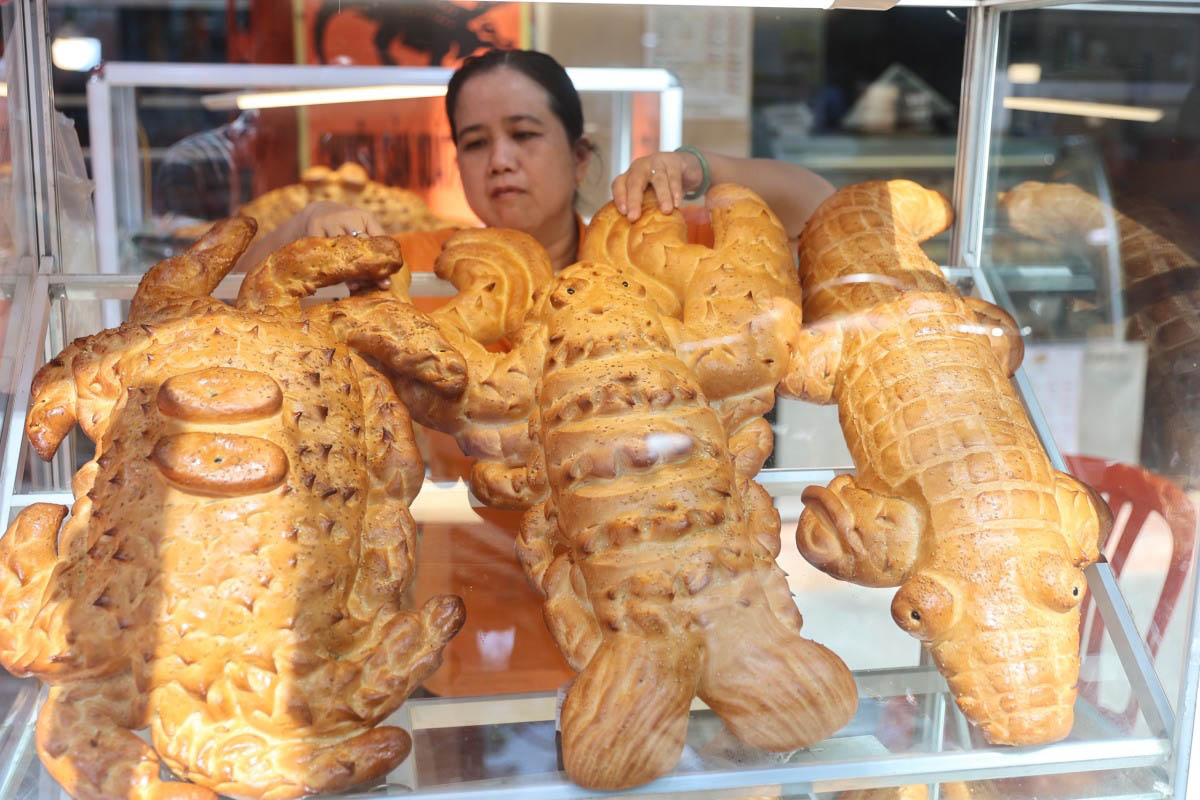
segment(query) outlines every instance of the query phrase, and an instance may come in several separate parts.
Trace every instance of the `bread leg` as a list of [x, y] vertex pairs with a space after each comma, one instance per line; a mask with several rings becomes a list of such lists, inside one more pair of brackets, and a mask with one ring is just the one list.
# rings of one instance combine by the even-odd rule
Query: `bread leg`
[[1071, 556], [1076, 566], [1081, 568], [1096, 562], [1099, 558], [1100, 549], [1112, 528], [1113, 520], [1111, 509], [1095, 490], [1066, 473], [1056, 472], [1055, 494], [1058, 503], [1063, 535], [1072, 547]]
[[45, 638], [35, 621], [42, 612], [58, 560], [56, 545], [60, 526], [67, 513], [66, 506], [38, 503], [22, 509], [0, 542], [0, 604], [9, 613], [0, 616], [0, 663], [13, 674], [24, 675], [45, 657]]
[[356, 350], [377, 359], [396, 378], [414, 381], [428, 387], [437, 395], [444, 398], [456, 397], [462, 394], [467, 382], [467, 372], [463, 357], [447, 340], [429, 318], [413, 306], [383, 295], [349, 297], [338, 302], [316, 305], [307, 312], [310, 319], [324, 321], [331, 325], [339, 338]]
[[839, 323], [816, 326], [803, 328], [798, 338], [797, 348], [792, 354], [788, 371], [775, 390], [779, 395], [821, 404], [832, 403], [835, 383], [842, 359], [843, 332]]
[[129, 321], [148, 322], [161, 318], [180, 315], [177, 307], [181, 304], [191, 309], [221, 307], [221, 302], [207, 297], [227, 273], [231, 270], [254, 237], [257, 225], [253, 219], [242, 217], [231, 217], [217, 223], [184, 252], [152, 267], [140, 283], [130, 304]]
[[[133, 610], [130, 595], [139, 596], [144, 574], [133, 561], [120, 563], [119, 568], [89, 572], [89, 568], [105, 560], [116, 536], [106, 536], [91, 524], [91, 501], [82, 493], [71, 518], [60, 534], [59, 527], [66, 513], [66, 507], [39, 503], [22, 510], [0, 542], [0, 606], [9, 613], [0, 615], [0, 664], [18, 676], [35, 675], [46, 681], [62, 682], [109, 675], [126, 667], [129, 648], [138, 646], [135, 631], [125, 632], [119, 621]], [[72, 616], [78, 609], [78, 596], [105, 596], [111, 603], [90, 606], [90, 625], [124, 636], [100, 651], [76, 645], [77, 625]], [[76, 487], [90, 488], [87, 479], [95, 474], [94, 460], [76, 473]], [[88, 576], [112, 576], [106, 589], [88, 584]]]
[[351, 359], [363, 390], [363, 422], [368, 434], [365, 438], [368, 445], [367, 463], [370, 473], [372, 490], [402, 501], [406, 509], [419, 493], [425, 474], [425, 465], [418, 450], [409, 413], [387, 380], [355, 355]]
[[761, 469], [763, 464], [772, 452], [774, 444], [774, 433], [769, 422], [760, 416], [742, 425], [729, 439], [729, 448], [734, 460], [735, 474], [737, 478], [753, 478]]
[[471, 488], [474, 494], [490, 507], [504, 509], [522, 509], [528, 507], [546, 494], [544, 485], [536, 484], [531, 478], [528, 467], [524, 466], [509, 466], [505, 464], [479, 460], [472, 465], [470, 476]]
[[547, 519], [544, 503], [528, 511], [522, 521], [517, 546], [517, 555], [533, 586], [545, 599], [543, 610], [547, 626], [564, 657], [574, 670], [582, 670], [591, 659], [600, 644], [601, 634], [592, 608], [587, 599], [581, 573], [571, 562], [568, 553], [554, 555], [554, 539], [556, 524], [552, 518]]
[[353, 692], [346, 701], [360, 717], [373, 723], [395, 710], [416, 688], [440, 666], [444, 648], [465, 622], [465, 609], [461, 599], [452, 595], [438, 595], [431, 598], [420, 608], [393, 617], [378, 639], [364, 640], [359, 650], [348, 657], [352, 669], [360, 669]]
[[35, 450], [43, 460], [49, 460], [77, 421], [90, 439], [96, 441], [109, 419], [118, 400], [126, 395], [114, 366], [117, 356], [130, 352], [140, 342], [150, 342], [144, 327], [126, 324], [118, 328], [103, 331], [71, 343], [58, 356], [41, 367], [35, 376], [31, 387], [30, 408], [25, 425], [26, 434]]
[[210, 790], [188, 783], [160, 781], [160, 762], [152, 748], [131, 731], [142, 725], [143, 700], [128, 671], [116, 676], [52, 687], [38, 719], [36, 737], [38, 753], [48, 772], [75, 800], [216, 800], [217, 796]]
[[398, 611], [404, 606], [408, 587], [414, 576], [417, 532], [415, 524], [407, 507], [399, 499], [389, 498], [380, 500], [368, 506], [362, 532], [358, 565], [351, 591], [347, 598], [347, 609], [356, 622], [367, 623], [378, 614]]
[[781, 551], [780, 528], [781, 524], [780, 517], [768, 492], [754, 480], [742, 479], [738, 481], [739, 494], [742, 498], [751, 540], [762, 548], [767, 557], [772, 561], [778, 557]]
[[785, 574], [776, 561], [781, 549], [780, 532], [780, 517], [774, 506], [770, 496], [762, 486], [753, 481], [744, 481], [740, 493], [744, 500], [751, 542], [759, 548], [754, 559], [756, 572], [770, 607], [780, 622], [794, 632], [799, 633], [803, 624], [803, 619], [795, 604]]
[[915, 507], [902, 499], [886, 496], [858, 487], [850, 475], [840, 475], [825, 488], [810, 485], [801, 496], [806, 506], [797, 527], [797, 545], [806, 560], [831, 576], [868, 586], [884, 587], [899, 586], [911, 569], [917, 557], [922, 526], [921, 514]]
[[852, 675], [842, 661], [828, 649], [783, 626], [769, 600], [765, 609], [744, 592], [746, 603], [722, 621], [724, 632], [709, 630], [712, 640], [705, 650], [704, 666], [698, 695], [723, 719], [734, 735], [747, 744], [769, 751], [785, 752], [806, 747], [838, 730], [850, 720], [857, 706], [857, 690]]
[[1023, 362], [1024, 344], [1017, 324], [1008, 312], [979, 298], [967, 297], [964, 302], [975, 314], [986, 329], [984, 333], [988, 338], [992, 348], [1006, 374], [1011, 377]]
[[[562, 709], [562, 750], [566, 772], [572, 781], [586, 788], [612, 790], [634, 787], [670, 772], [678, 761], [685, 740], [691, 701], [696, 692], [699, 669], [699, 652], [688, 643], [665, 636], [615, 634], [605, 639], [569, 691]], [[616, 705], [624, 713], [612, 713]]]

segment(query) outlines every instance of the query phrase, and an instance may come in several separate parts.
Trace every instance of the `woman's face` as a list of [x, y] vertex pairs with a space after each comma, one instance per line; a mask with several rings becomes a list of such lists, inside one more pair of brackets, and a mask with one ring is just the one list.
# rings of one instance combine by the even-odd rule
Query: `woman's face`
[[514, 228], [540, 238], [539, 233], [549, 234], [562, 224], [564, 215], [573, 221], [573, 199], [576, 188], [586, 173], [589, 152], [582, 144], [572, 149], [561, 121], [550, 108], [548, 94], [540, 85], [516, 70], [500, 67], [470, 78], [460, 89], [454, 111], [457, 128], [457, 160], [468, 204], [487, 226]]

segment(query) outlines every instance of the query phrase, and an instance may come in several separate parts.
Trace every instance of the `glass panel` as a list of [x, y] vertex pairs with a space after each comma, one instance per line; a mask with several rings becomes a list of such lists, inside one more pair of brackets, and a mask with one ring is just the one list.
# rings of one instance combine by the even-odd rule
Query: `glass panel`
[[[1163, 781], [1168, 750], [1165, 742], [1124, 736], [1082, 699], [1076, 706], [1076, 728], [1066, 742], [1035, 749], [987, 748], [959, 714], [943, 682], [931, 668], [857, 671], [861, 705], [853, 721], [833, 737], [794, 754], [770, 754], [748, 748], [732, 737], [713, 713], [700, 705], [692, 711], [682, 757], [674, 773], [628, 796], [727, 798], [755, 796], [835, 798], [837, 792], [936, 781], [946, 772], [969, 776], [972, 770], [987, 771], [987, 781], [940, 785], [941, 797], [1074, 799], [1111, 797], [1143, 800], [1168, 796]], [[356, 797], [442, 796], [496, 798], [534, 797], [551, 799], [579, 797], [579, 789], [563, 781], [555, 723], [556, 694], [537, 692], [504, 696], [414, 697], [385, 722], [413, 732], [413, 755], [380, 782], [348, 795]], [[1, 778], [16, 786], [41, 786], [60, 796], [35, 755], [31, 733], [38, 687], [25, 684], [0, 736]], [[902, 800], [913, 795], [842, 795], [842, 800]], [[1120, 688], [1120, 668], [1107, 669], [1113, 688]]]
[[[36, 102], [30, 103], [29, 65], [25, 49], [25, 38], [34, 4], [8, 3], [0, 5], [0, 419], [6, 427], [24, 347], [31, 344], [25, 337], [31, 305], [29, 295], [32, 275], [39, 269], [35, 222], [39, 211], [34, 204], [34, 160], [37, 156], [32, 144], [31, 117], [39, 112]], [[8, 715], [21, 683], [0, 669], [0, 714]], [[1, 474], [6, 476], [11, 467], [9, 447], [3, 447]], [[21, 434], [19, 419], [13, 426], [15, 432], [6, 428], [4, 441]]]
[[[1195, 280], [1200, 201], [1192, 175], [1200, 162], [1200, 89], [1200, 16], [1093, 10], [1083, 6], [1070, 10], [1043, 9], [1002, 14], [982, 263], [1026, 333], [1025, 366], [1053, 436], [1074, 471], [1107, 496], [1119, 522], [1105, 549], [1173, 704], [1181, 685], [1187, 621], [1184, 603], [1196, 530], [1196, 509], [1184, 491], [1196, 488], [1200, 469], [1200, 438], [1197, 427], [1200, 297]], [[1004, 154], [1037, 141], [1052, 155], [1043, 166], [1024, 167], [1004, 161]], [[1126, 697], [1101, 697], [1099, 703], [1118, 718], [1125, 714]]]
[[[753, 10], [754, 53], [751, 119], [751, 154], [806, 166], [838, 187], [864, 181], [906, 178], [950, 196], [953, 190], [955, 149], [965, 32], [965, 11], [928, 8], [894, 8], [886, 14], [775, 8]], [[835, 409], [781, 400], [770, 417], [777, 438], [769, 466], [804, 468], [845, 468], [852, 463], [844, 444]], [[949, 234], [944, 232], [924, 244], [924, 249], [936, 264], [947, 264]]]
[[[182, 230], [283, 185], [295, 185], [309, 163], [335, 167], [352, 161], [390, 185], [412, 188], [446, 221], [462, 220], [434, 189], [455, 184], [437, 99], [386, 103], [308, 104], [255, 114], [232, 110], [254, 75], [277, 88], [300, 88], [322, 83], [265, 77], [264, 64], [237, 66], [237, 81], [217, 80], [219, 62], [254, 59], [256, 13], [286, 12], [282, 30], [314, 32], [311, 40], [282, 44], [272, 60], [347, 64], [322, 72], [322, 79], [365, 67], [373, 52], [383, 64], [413, 43], [391, 20], [414, 11], [411, 3], [344, 14], [319, 2], [232, 4], [222, 14], [206, 3], [199, 9], [77, 9], [73, 3], [55, 4], [52, 28], [56, 40], [96, 38], [110, 66], [92, 85], [95, 104], [88, 110], [81, 73], [64, 78], [63, 108], [92, 111], [87, 139], [92, 176], [109, 169], [109, 188], [97, 203], [112, 223], [99, 232], [117, 258], [94, 268], [121, 274], [54, 280], [49, 295], [27, 305], [48, 330], [44, 350], [24, 354], [36, 363], [76, 338], [125, 319], [137, 276], [153, 262], [174, 254], [199, 229]], [[773, 467], [759, 474], [782, 520], [780, 565], [805, 617], [804, 635], [829, 645], [855, 671], [858, 711], [848, 724], [817, 745], [792, 753], [770, 754], [738, 742], [704, 703], [693, 703], [681, 760], [672, 773], [638, 793], [663, 797], [832, 797], [836, 792], [973, 777], [981, 796], [1158, 797], [1171, 746], [1143, 716], [1147, 692], [1136, 674], [1131, 681], [1109, 630], [1088, 616], [1075, 726], [1065, 741], [1038, 748], [987, 747], [913, 637], [904, 634], [891, 618], [894, 588], [861, 588], [820, 575], [798, 554], [794, 531], [807, 487], [824, 487], [851, 466], [834, 409], [783, 402], [772, 418], [777, 439]], [[410, 796], [413, 790], [441, 796], [487, 795], [494, 798], [576, 798], [586, 793], [566, 780], [554, 721], [572, 675], [514, 553], [522, 513], [481, 508], [462, 483], [468, 466], [448, 437], [418, 433], [429, 475], [412, 506], [421, 536], [413, 557], [420, 565], [407, 601], [450, 592], [465, 599], [466, 623], [445, 649], [442, 665], [388, 721], [413, 733], [413, 754], [376, 786], [359, 787], [360, 796]], [[810, 142], [795, 133], [805, 114], [786, 102], [761, 103], [740, 90], [685, 83], [685, 97], [703, 99], [716, 120], [697, 114], [687, 119], [688, 142], [743, 146], [758, 134], [749, 118], [761, 116], [777, 128], [770, 155], [809, 164], [842, 184], [869, 178], [910, 177], [950, 192], [963, 17], [942, 9], [903, 9], [894, 15], [796, 13], [801, 26], [790, 31], [779, 16], [758, 15], [754, 37], [795, 40], [801, 52], [811, 45], [811, 33], [828, 21], [827, 53], [852, 53], [864, 72], [842, 77], [841, 126], [832, 123]], [[559, 55], [590, 63], [602, 49], [607, 66], [651, 66], [674, 58], [679, 70], [698, 69], [670, 37], [672, 19], [665, 9], [547, 11], [538, 38]], [[1112, 277], [1095, 277], [1110, 262], [1059, 262], [1021, 240], [1011, 248], [1027, 256], [988, 262], [1001, 287], [1022, 303], [1021, 321], [1030, 331], [1059, 294], [1070, 297], [1071, 324], [1091, 335], [1101, 329]], [[240, 617], [265, 596], [294, 620], [309, 609], [295, 602], [333, 584], [320, 572], [327, 561], [292, 557], [286, 593], [247, 588], [251, 573], [268, 586], [284, 570], [250, 541], [272, 523], [241, 525], [230, 512], [217, 525], [217, 536], [246, 530], [246, 541], [226, 541], [198, 559], [246, 568], [221, 585], [220, 613]], [[590, 92], [585, 99], [590, 130], [611, 172], [668, 135], [656, 93]], [[1027, 137], [999, 137], [994, 160], [995, 171], [1025, 177], [1053, 177], [1059, 169], [1094, 175], [1101, 150], [1082, 138], [1037, 131]], [[601, 536], [626, 537], [631, 561], [669, 524], [686, 530], [742, 519], [753, 500], [732, 504], [733, 515], [688, 502], [629, 514], [633, 522], [576, 531], [588, 543], [620, 552]], [[34, 708], [28, 688], [0, 731], [0, 795], [10, 779], [24, 791], [52, 796], [59, 791], [30, 754], [29, 722]], [[15, 502], [66, 501], [74, 473], [95, 451], [77, 429], [47, 466], [24, 450]], [[610, 463], [619, 478], [638, 466], [639, 446], [660, 458], [647, 436], [635, 430], [624, 449], [602, 438], [590, 450], [565, 453], [582, 472]], [[117, 79], [121, 60], [195, 61], [183, 86], [162, 89], [141, 85], [137, 74]], [[267, 653], [264, 670], [231, 656], [238, 699], [259, 704], [268, 693], [254, 691], [253, 682], [291, 673]], [[637, 602], [685, 591], [674, 583], [674, 552], [660, 557], [671, 584], [656, 584], [653, 574], [630, 577], [631, 609], [657, 620]], [[720, 42], [730, 60], [698, 66], [713, 69], [731, 64], [754, 74], [748, 50], [739, 62], [732, 31], [757, 12], [730, 11], [730, 25], [717, 31], [711, 22], [703, 30], [730, 35]], [[315, 551], [334, 560], [328, 538], [346, 533], [324, 514], [304, 531]], [[740, 690], [768, 677], [748, 657], [710, 680], [740, 681]], [[743, 550], [710, 548], [729, 573], [771, 544], [766, 538]], [[378, 26], [369, 49], [339, 45], [337, 37], [363, 22]], [[1122, 349], [1100, 351], [1106, 360], [1092, 366], [1111, 383], [1124, 377]], [[136, 501], [149, 510], [163, 507], [169, 484], [146, 480]], [[289, 467], [317, 458], [336, 444], [289, 450]], [[711, 654], [735, 661], [748, 652], [737, 639], [731, 647], [710, 647]], [[350, 679], [346, 661], [319, 656], [337, 681]], [[321, 500], [337, 503], [357, 496], [352, 486], [339, 491], [331, 483]], [[503, 28], [471, 28], [480, 43], [510, 36]], [[833, 93], [814, 89], [803, 101], [833, 109]], [[407, 569], [408, 549], [378, 571], [393, 578], [393, 569]], [[444, 286], [418, 279], [414, 295], [440, 295]], [[175, 552], [196, 544], [167, 525]], [[1093, 480], [1115, 503], [1123, 483]], [[228, 300], [236, 293], [238, 277], [229, 278], [215, 294]], [[945, 237], [930, 244], [927, 252], [945, 263]], [[346, 619], [339, 606], [331, 623], [315, 623], [319, 633]], [[440, 5], [462, 21], [474, 8]], [[325, 372], [305, 369], [303, 380], [320, 385]], [[475, 45], [465, 36], [450, 49], [458, 54]], [[221, 501], [188, 499], [192, 507], [214, 508]], [[949, 798], [963, 788], [947, 783], [936, 790]], [[949, 274], [966, 294], [971, 276]], [[576, 542], [550, 544], [552, 559]], [[1032, 335], [1061, 347], [1067, 336]], [[589, 622], [617, 625], [586, 608]], [[303, 19], [290, 29], [292, 9], [303, 7]], [[1046, 356], [1051, 374], [1061, 371], [1053, 352]], [[593, 205], [604, 198], [604, 180], [599, 178]], [[67, 271], [86, 273], [93, 268], [68, 262]], [[410, 129], [403, 102], [421, 123]], [[701, 568], [695, 576], [701, 589], [711, 580]], [[315, 31], [323, 24], [330, 38], [318, 44]], [[1176, 512], [1165, 509], [1160, 516], [1168, 529]], [[995, 666], [1000, 681], [1018, 671]], [[752, 512], [774, 522], [764, 503]], [[1001, 225], [993, 220], [989, 236], [1001, 237]], [[892, 525], [888, 506], [876, 521]], [[220, 35], [201, 37], [195, 33], [214, 27]], [[300, 701], [285, 712], [303, 717]], [[317, 405], [322, 425], [331, 408]], [[355, 561], [356, 578], [370, 571]], [[357, 714], [347, 703], [336, 714]]]
[[27, 65], [25, 59], [24, 29], [18, 23], [26, 18], [27, 14], [19, 15], [14, 3], [0, 8], [0, 33], [3, 37], [3, 57], [0, 61], [0, 84], [3, 88], [0, 98], [0, 272], [6, 275], [31, 274], [37, 270], [34, 226], [32, 153]]

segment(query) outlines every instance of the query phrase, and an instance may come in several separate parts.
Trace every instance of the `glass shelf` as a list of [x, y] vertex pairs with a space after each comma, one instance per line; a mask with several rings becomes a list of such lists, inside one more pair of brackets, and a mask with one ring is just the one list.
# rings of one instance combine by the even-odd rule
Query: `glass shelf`
[[[1072, 775], [1092, 778], [1093, 796], [1165, 797], [1161, 771], [1171, 751], [1167, 739], [1123, 733], [1084, 700], [1077, 702], [1075, 730], [1067, 741], [1035, 748], [994, 748], [979, 746], [948, 694], [944, 680], [930, 665], [855, 672], [861, 704], [854, 720], [835, 736], [794, 754], [773, 754], [750, 750], [725, 733], [721, 721], [698, 701], [694, 702], [685, 751], [675, 772], [627, 795], [633, 797], [663, 796], [717, 790], [738, 790], [724, 797], [744, 797], [749, 792], [791, 797], [873, 787], [966, 780], [979, 781], [1045, 775]], [[545, 692], [500, 696], [411, 699], [384, 723], [403, 727], [413, 734], [413, 754], [378, 786], [341, 797], [425, 797], [503, 800], [568, 800], [596, 795], [567, 782], [560, 770], [555, 728], [556, 694]], [[32, 748], [40, 690], [36, 683], [26, 683], [0, 729], [0, 794], [17, 800], [57, 797], [58, 786], [45, 774]], [[1114, 794], [1104, 790], [1123, 781], [1135, 783]], [[909, 742], [897, 746], [897, 731], [903, 728]]]

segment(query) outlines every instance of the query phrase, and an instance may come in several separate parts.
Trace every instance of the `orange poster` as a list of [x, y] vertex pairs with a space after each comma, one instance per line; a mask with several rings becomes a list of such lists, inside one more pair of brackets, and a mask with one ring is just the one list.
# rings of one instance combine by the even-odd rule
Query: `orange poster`
[[[466, 56], [494, 47], [525, 47], [529, 31], [519, 3], [451, 2], [395, 2], [339, 0], [306, 0], [303, 13], [308, 63], [337, 65], [458, 66]], [[335, 167], [348, 160], [362, 164], [376, 180], [418, 192], [440, 216], [455, 220], [473, 220], [461, 191], [443, 97], [315, 106], [308, 108], [309, 162]]]

